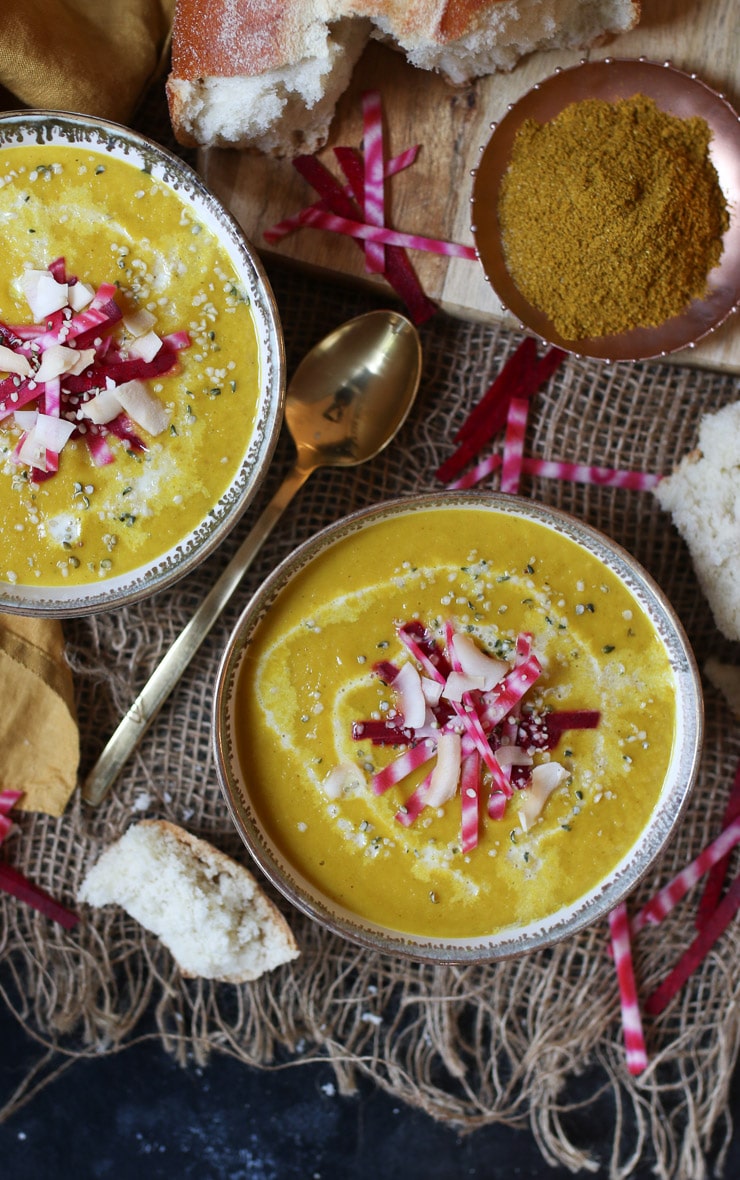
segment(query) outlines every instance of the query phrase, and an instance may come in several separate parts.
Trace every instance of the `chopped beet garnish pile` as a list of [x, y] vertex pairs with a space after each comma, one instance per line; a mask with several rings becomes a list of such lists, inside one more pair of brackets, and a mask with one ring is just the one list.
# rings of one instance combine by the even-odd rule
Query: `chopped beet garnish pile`
[[414, 619], [398, 627], [399, 638], [413, 659], [398, 666], [385, 660], [373, 670], [395, 692], [395, 707], [385, 720], [356, 720], [351, 734], [355, 740], [399, 748], [398, 756], [371, 778], [372, 792], [382, 794], [422, 767], [426, 775], [395, 815], [399, 823], [410, 827], [426, 807], [440, 807], [460, 793], [462, 851], [468, 853], [477, 846], [483, 815], [500, 820], [515, 789], [527, 792], [518, 819], [525, 830], [538, 819], [551, 792], [569, 777], [567, 769], [552, 760], [535, 766], [535, 754], [554, 749], [566, 728], [595, 728], [600, 716], [595, 711], [541, 712], [525, 702], [528, 692], [541, 676], [541, 665], [532, 649], [532, 636], [521, 633], [511, 665], [486, 654], [466, 633], [456, 632], [448, 622], [442, 642], [419, 621]]
[[154, 331], [155, 317], [143, 309], [125, 317], [115, 301], [116, 287], [105, 282], [95, 290], [66, 271], [64, 259], [58, 258], [45, 271], [27, 270], [17, 279], [36, 323], [0, 326], [0, 371], [8, 375], [0, 381], [0, 422], [12, 419], [22, 433], [11, 455], [13, 463], [30, 468], [32, 479], [38, 483], [51, 477], [58, 471], [60, 454], [70, 438], [84, 439], [94, 465], [101, 466], [115, 460], [105, 436], [121, 438], [131, 451], [146, 449], [136, 427], [156, 436], [169, 425], [169, 413], [144, 382], [172, 371], [178, 363], [178, 353], [191, 343], [185, 331], [161, 337]]

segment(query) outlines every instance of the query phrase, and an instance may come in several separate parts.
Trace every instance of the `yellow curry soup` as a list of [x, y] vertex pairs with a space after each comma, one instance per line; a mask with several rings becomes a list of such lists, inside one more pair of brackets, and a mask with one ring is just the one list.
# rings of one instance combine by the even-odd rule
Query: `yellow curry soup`
[[[576, 543], [539, 523], [503, 513], [458, 508], [418, 510], [377, 522], [335, 543], [282, 589], [251, 638], [241, 665], [234, 704], [237, 752], [258, 824], [294, 869], [333, 901], [365, 920], [417, 937], [474, 938], [540, 921], [595, 889], [634, 845], [655, 807], [671, 758], [675, 733], [675, 678], [664, 646], [642, 607], [614, 573]], [[543, 671], [523, 703], [535, 712], [599, 711], [597, 728], [565, 730], [555, 749], [536, 752], [534, 763], [558, 762], [565, 772], [534, 823], [521, 823], [526, 789], [514, 790], [502, 819], [492, 820], [482, 807], [476, 848], [462, 852], [460, 795], [438, 808], [428, 807], [407, 827], [398, 821], [427, 767], [376, 795], [372, 778], [403, 751], [353, 737], [354, 722], [391, 717], [397, 705], [393, 690], [372, 671], [379, 660], [402, 665], [411, 658], [399, 638], [399, 624], [420, 621], [441, 641], [447, 625], [472, 638], [481, 650], [512, 664], [518, 635], [529, 633]], [[345, 767], [343, 788], [336, 797], [326, 792], [335, 768]]]
[[208, 514], [238, 472], [256, 416], [259, 378], [258, 343], [248, 298], [230, 260], [214, 234], [200, 222], [172, 188], [135, 165], [79, 145], [37, 145], [0, 149], [0, 222], [4, 246], [0, 291], [0, 321], [14, 326], [34, 321], [19, 288], [19, 278], [62, 257], [67, 272], [95, 288], [108, 282], [116, 286], [115, 301], [125, 319], [113, 329], [124, 354], [133, 339], [126, 326], [144, 310], [153, 321], [157, 336], [187, 332], [189, 346], [179, 350], [176, 367], [146, 383], [166, 415], [167, 427], [155, 436], [136, 425], [142, 450], [113, 435], [105, 436], [115, 460], [96, 467], [82, 435], [74, 434], [60, 453], [58, 474], [36, 483], [30, 470], [12, 459], [23, 431], [12, 414], [0, 420], [0, 524], [4, 536], [0, 581], [43, 586], [83, 583], [129, 573], [181, 542]]

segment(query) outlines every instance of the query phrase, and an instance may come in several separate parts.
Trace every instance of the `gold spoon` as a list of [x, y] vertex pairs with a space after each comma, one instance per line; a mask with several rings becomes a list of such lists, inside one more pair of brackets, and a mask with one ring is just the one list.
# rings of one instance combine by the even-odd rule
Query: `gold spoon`
[[422, 357], [418, 333], [409, 320], [394, 311], [373, 311], [345, 323], [316, 345], [298, 366], [286, 393], [285, 418], [297, 450], [294, 467], [200, 606], [168, 651], [112, 735], [82, 788], [83, 799], [92, 806], [100, 803], [165, 700], [173, 690], [289, 502], [311, 474], [321, 466], [352, 466], [373, 458], [391, 441], [407, 417], [420, 382]]

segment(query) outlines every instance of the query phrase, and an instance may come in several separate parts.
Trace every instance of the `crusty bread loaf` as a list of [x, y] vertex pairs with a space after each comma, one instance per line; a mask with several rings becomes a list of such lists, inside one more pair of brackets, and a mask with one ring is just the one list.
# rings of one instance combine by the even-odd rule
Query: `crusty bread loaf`
[[740, 401], [729, 404], [713, 414], [704, 416], [700, 424], [698, 449], [683, 457], [675, 471], [656, 486], [655, 493], [662, 507], [671, 513], [674, 523], [688, 546], [699, 582], [708, 601], [719, 629], [731, 640], [740, 640]]
[[84, 878], [77, 898], [94, 906], [117, 903], [168, 947], [184, 975], [237, 983], [254, 979], [299, 955], [290, 927], [248, 870], [207, 842], [166, 821], [151, 820], [132, 825], [120, 839], [108, 847]]
[[172, 67], [167, 87], [172, 127], [181, 143], [248, 148], [279, 156], [314, 151], [325, 141], [337, 99], [348, 83], [355, 63], [371, 35], [402, 51], [413, 65], [438, 72], [457, 85], [499, 70], [510, 70], [523, 55], [539, 49], [584, 48], [603, 37], [633, 28], [640, 18], [640, 0], [177, 0], [173, 30]]

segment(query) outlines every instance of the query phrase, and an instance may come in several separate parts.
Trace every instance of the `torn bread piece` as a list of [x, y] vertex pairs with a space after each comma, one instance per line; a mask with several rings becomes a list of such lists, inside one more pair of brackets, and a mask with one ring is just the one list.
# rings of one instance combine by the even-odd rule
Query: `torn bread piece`
[[674, 524], [688, 546], [699, 583], [708, 601], [718, 628], [729, 640], [740, 640], [740, 402], [734, 402], [702, 418], [699, 430], [698, 448], [682, 458], [675, 471], [657, 484], [655, 494], [662, 508], [671, 513]]
[[353, 68], [369, 39], [377, 39], [404, 54], [411, 65], [440, 73], [452, 84], [461, 85], [483, 75], [511, 70], [520, 58], [536, 50], [584, 48], [634, 27], [640, 19], [640, 0], [177, 0], [172, 37], [172, 65], [167, 87], [171, 123], [177, 139], [184, 144], [249, 149], [279, 157], [314, 152], [325, 143], [338, 98], [348, 86]]
[[229, 983], [249, 982], [300, 954], [288, 924], [246, 868], [211, 845], [166, 820], [145, 820], [131, 826], [121, 838], [107, 848], [83, 880], [77, 899], [95, 906], [117, 904], [149, 931], [157, 935], [172, 954], [184, 976], [206, 978]]

